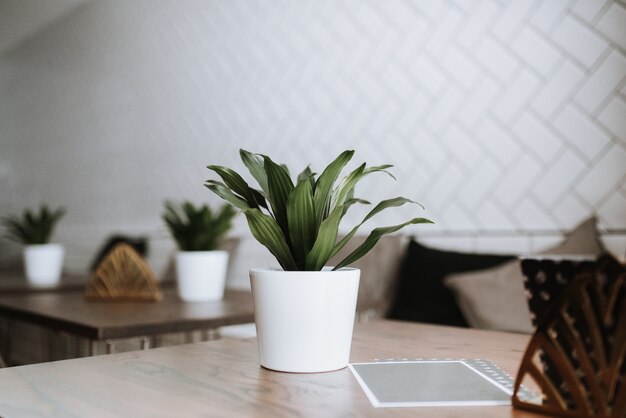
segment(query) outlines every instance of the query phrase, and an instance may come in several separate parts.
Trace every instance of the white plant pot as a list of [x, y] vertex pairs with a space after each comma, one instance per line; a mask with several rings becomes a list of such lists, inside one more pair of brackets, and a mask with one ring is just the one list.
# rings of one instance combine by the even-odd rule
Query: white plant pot
[[296, 272], [271, 269], [251, 269], [250, 276], [261, 366], [277, 371], [306, 373], [338, 370], [348, 365], [352, 338], [360, 274], [360, 270], [352, 268], [344, 268], [334, 272], [327, 268], [320, 272], [300, 271]]
[[217, 301], [223, 298], [229, 254], [225, 251], [195, 251], [191, 252], [179, 252], [176, 256], [176, 265], [178, 292], [179, 296], [183, 301], [190, 302]]
[[39, 287], [52, 287], [58, 284], [60, 280], [62, 271], [64, 251], [64, 247], [60, 244], [43, 244], [41, 245], [27, 245], [24, 250], [24, 257], [25, 269], [27, 280], [32, 286]]

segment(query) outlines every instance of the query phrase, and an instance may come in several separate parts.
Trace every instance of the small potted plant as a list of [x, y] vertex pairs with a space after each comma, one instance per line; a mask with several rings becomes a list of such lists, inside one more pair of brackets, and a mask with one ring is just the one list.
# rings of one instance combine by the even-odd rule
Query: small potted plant
[[176, 266], [178, 293], [181, 299], [188, 302], [215, 301], [223, 298], [228, 262], [228, 252], [218, 250], [223, 238], [232, 226], [232, 220], [237, 212], [229, 205], [225, 205], [215, 213], [206, 205], [196, 207], [191, 202], [185, 202], [178, 205], [172, 202], [165, 202], [165, 211], [162, 217], [178, 247], [179, 251], [176, 255]]
[[427, 218], [414, 218], [401, 224], [373, 229], [365, 241], [336, 266], [327, 266], [327, 261], [334, 255], [354, 236], [361, 225], [385, 209], [415, 202], [402, 197], [385, 200], [379, 203], [342, 239], [337, 239], [340, 221], [352, 205], [370, 203], [354, 196], [355, 186], [363, 178], [372, 173], [387, 172], [390, 165], [368, 167], [364, 163], [339, 180], [340, 173], [353, 156], [354, 151], [344, 151], [318, 176], [308, 167], [299, 174], [294, 183], [286, 166], [275, 163], [270, 157], [240, 150], [241, 159], [261, 189], [251, 188], [237, 172], [225, 167], [212, 165], [207, 167], [219, 175], [222, 181], [208, 180], [205, 185], [217, 195], [243, 211], [253, 236], [275, 256], [282, 269], [258, 268], [251, 270], [250, 274], [261, 365], [269, 369], [292, 372], [318, 372], [336, 370], [348, 366], [360, 271], [347, 266], [369, 252], [383, 235], [393, 233], [410, 224], [431, 223]]
[[8, 238], [24, 246], [24, 261], [26, 277], [30, 285], [38, 287], [49, 287], [58, 284], [62, 271], [64, 248], [61, 244], [49, 243], [57, 223], [65, 213], [64, 209], [50, 210], [46, 205], [42, 205], [38, 212], [26, 209], [21, 216], [11, 215], [2, 219], [2, 223], [6, 229]]

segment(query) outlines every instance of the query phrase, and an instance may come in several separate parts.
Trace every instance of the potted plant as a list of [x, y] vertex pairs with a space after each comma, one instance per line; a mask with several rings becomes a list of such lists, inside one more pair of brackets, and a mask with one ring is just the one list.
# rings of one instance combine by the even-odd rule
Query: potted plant
[[57, 223], [65, 213], [64, 209], [50, 210], [46, 205], [42, 205], [38, 212], [26, 209], [21, 216], [11, 215], [2, 219], [2, 223], [6, 229], [8, 238], [24, 246], [24, 259], [26, 278], [32, 286], [45, 287], [57, 285], [61, 276], [63, 262], [64, 248], [61, 244], [50, 243], [50, 239]]
[[181, 299], [188, 302], [215, 301], [223, 298], [228, 262], [228, 252], [218, 250], [224, 236], [232, 228], [232, 220], [237, 212], [229, 205], [224, 205], [215, 213], [206, 205], [196, 207], [191, 202], [184, 202], [178, 205], [172, 202], [166, 202], [163, 219], [180, 251], [176, 255], [176, 267], [178, 294]]
[[268, 156], [240, 150], [241, 159], [261, 189], [251, 188], [237, 172], [225, 167], [212, 165], [207, 167], [219, 175], [222, 181], [207, 180], [206, 187], [244, 213], [253, 236], [275, 256], [282, 269], [257, 268], [251, 270], [250, 274], [261, 365], [269, 369], [292, 372], [318, 372], [335, 370], [348, 366], [360, 271], [346, 266], [360, 258], [373, 248], [383, 235], [393, 233], [408, 225], [432, 222], [424, 218], [415, 218], [401, 224], [373, 229], [365, 241], [336, 266], [326, 266], [327, 261], [341, 249], [355, 234], [361, 225], [385, 209], [415, 202], [401, 196], [378, 203], [344, 238], [337, 240], [340, 221], [352, 205], [370, 203], [354, 196], [355, 187], [360, 180], [372, 173], [381, 172], [389, 174], [390, 165], [368, 167], [363, 163], [339, 181], [340, 173], [352, 157], [355, 151], [344, 151], [317, 176], [308, 166], [292, 181], [287, 167], [276, 163]]

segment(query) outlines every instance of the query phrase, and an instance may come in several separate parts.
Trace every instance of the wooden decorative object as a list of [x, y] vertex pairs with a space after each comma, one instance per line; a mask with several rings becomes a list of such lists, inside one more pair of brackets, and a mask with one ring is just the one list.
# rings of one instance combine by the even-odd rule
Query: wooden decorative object
[[[552, 300], [543, 317], [538, 319], [538, 327], [527, 348], [517, 375], [512, 401], [514, 407], [554, 416], [569, 417], [626, 418], [626, 267], [610, 256], [602, 256], [591, 269], [583, 268], [561, 294]], [[521, 386], [529, 381], [534, 382], [543, 394], [538, 403], [520, 397]]]
[[565, 289], [579, 274], [590, 271], [595, 267], [596, 257], [582, 258], [574, 258], [562, 256], [556, 256], [548, 258], [542, 257], [535, 258], [531, 256], [521, 260], [521, 267], [524, 274], [524, 288], [525, 286], [533, 326], [537, 327], [539, 319], [543, 318], [547, 309], [555, 298], [562, 294]]
[[164, 298], [155, 276], [143, 258], [128, 244], [120, 244], [114, 247], [97, 267], [86, 288], [85, 297], [90, 300], [109, 300], [113, 301], [124, 300], [147, 301], [158, 301]]

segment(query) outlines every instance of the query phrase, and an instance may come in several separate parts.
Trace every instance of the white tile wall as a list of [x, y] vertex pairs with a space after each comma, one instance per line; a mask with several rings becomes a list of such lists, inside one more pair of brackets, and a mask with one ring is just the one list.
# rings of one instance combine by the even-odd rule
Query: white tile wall
[[485, 199], [481, 205], [477, 209], [474, 213], [475, 218], [478, 220], [478, 225], [485, 229], [507, 230], [511, 230], [515, 228], [515, 223], [509, 212], [498, 202], [492, 201]]
[[[345, 148], [356, 148], [355, 162], [394, 163], [397, 183], [378, 176], [358, 191], [372, 201], [403, 194], [426, 205], [426, 213], [407, 209], [380, 219], [382, 223], [398, 221], [415, 213], [435, 219], [437, 226], [409, 229], [410, 233], [435, 230], [493, 230], [566, 229], [596, 211], [603, 227], [626, 228], [626, 29], [624, 1], [613, 0], [496, 1], [336, 1], [187, 0], [85, 2], [71, 14], [0, 55], [0, 215], [44, 202], [69, 208], [57, 236], [68, 245], [69, 267], [84, 267], [108, 232], [127, 231], [156, 237], [156, 261], [173, 249], [158, 218], [164, 198], [219, 202], [201, 186], [210, 173], [204, 167], [211, 162], [242, 168], [237, 152], [240, 147], [267, 153], [299, 170], [309, 163], [317, 170]], [[540, 238], [524, 241], [521, 250], [540, 248]], [[247, 235], [246, 223], [239, 218], [235, 233]], [[476, 238], [459, 245], [477, 248]], [[259, 248], [249, 242], [243, 252]], [[234, 274], [245, 277], [245, 269]]]
[[[562, 137], [566, 138], [569, 144], [574, 146], [586, 160], [590, 161], [595, 159], [600, 152], [610, 140], [600, 128], [591, 120], [588, 114], [579, 110], [574, 105], [567, 105], [560, 114], [554, 121], [554, 127], [561, 133]], [[591, 142], [589, 138], [595, 138]]]
[[589, 22], [594, 22], [596, 17], [603, 7], [606, 7], [606, 3], [613, 3], [609, 0], [600, 0], [594, 1], [582, 0], [578, 0], [572, 9], [573, 13], [578, 16]]
[[482, 78], [477, 84], [474, 89], [470, 91], [462, 108], [456, 116], [463, 125], [470, 129], [474, 128], [477, 123], [484, 117], [486, 109], [488, 109], [495, 101], [499, 92], [499, 87], [496, 81], [489, 78]]
[[546, 121], [551, 120], [561, 104], [569, 100], [573, 91], [576, 91], [576, 87], [583, 79], [584, 75], [584, 71], [570, 61], [562, 60], [562, 64], [554, 74], [542, 85], [541, 89], [536, 98], [532, 101], [532, 105]]
[[511, 166], [507, 167], [503, 173], [495, 192], [498, 197], [498, 201], [510, 208], [514, 208], [516, 205], [536, 183], [539, 174], [541, 170], [541, 166], [529, 155], [523, 154], [516, 159]]
[[615, 144], [605, 154], [587, 173], [577, 186], [576, 189], [589, 205], [593, 205], [599, 203], [605, 198], [613, 194], [613, 190], [622, 185], [626, 174], [626, 151], [619, 145]]
[[488, 160], [482, 160], [479, 165], [469, 172], [459, 193], [458, 200], [462, 201], [468, 208], [473, 209], [480, 205], [480, 203], [486, 200], [492, 188], [496, 185], [499, 169], [496, 164]]
[[506, 7], [501, 8], [499, 16], [491, 31], [502, 41], [507, 41], [511, 39], [519, 28], [525, 24], [525, 18], [527, 18], [532, 9], [533, 4], [529, 1], [517, 1], [513, 2], [509, 2]]
[[525, 148], [532, 152], [534, 156], [546, 164], [549, 164], [561, 150], [561, 142], [556, 133], [552, 132], [549, 126], [546, 126], [537, 115], [532, 112], [525, 112], [513, 126], [512, 129], [519, 141], [523, 141]]
[[613, 91], [624, 83], [625, 76], [624, 71], [626, 67], [626, 59], [625, 54], [614, 48], [600, 66], [588, 79], [575, 97], [576, 102], [590, 113], [595, 113], [603, 102], [612, 95]]
[[565, 230], [579, 220], [585, 218], [590, 213], [591, 209], [585, 202], [572, 191], [569, 191], [551, 211], [556, 222]]
[[538, 28], [542, 33], [551, 34], [557, 25], [557, 22], [563, 19], [563, 17], [567, 15], [567, 8], [571, 6], [572, 0], [554, 0], [547, 2], [541, 2], [538, 9], [531, 19], [530, 24]]
[[504, 83], [508, 82], [515, 72], [519, 67], [519, 63], [508, 49], [496, 40], [490, 37], [486, 37], [481, 40], [480, 46], [475, 51], [474, 55], [483, 68], [494, 77]]
[[626, 204], [626, 195], [619, 193], [614, 193], [607, 199], [603, 205], [599, 208], [598, 213], [605, 219], [615, 222], [620, 222], [623, 218], [623, 208]]
[[557, 28], [553, 35], [553, 40], [560, 46], [562, 51], [577, 62], [589, 69], [609, 46], [608, 42], [594, 32], [588, 25], [572, 16], [567, 16]]
[[544, 175], [541, 182], [534, 188], [533, 193], [538, 199], [549, 207], [559, 202], [571, 192], [571, 185], [563, 180], [569, 177], [575, 178], [581, 175], [584, 171], [586, 166], [585, 161], [574, 152], [570, 150], [565, 150], [558, 158], [551, 163], [548, 171]]
[[626, 49], [626, 25], [623, 23], [626, 22], [626, 7], [617, 3], [613, 3], [603, 16], [597, 25], [598, 30], [616, 44]]
[[624, 120], [624, 115], [626, 115], [626, 99], [616, 95], [608, 104], [604, 110], [599, 116], [598, 119], [610, 132], [615, 138], [625, 143], [626, 143], [626, 124]]
[[538, 31], [529, 26], [522, 29], [512, 45], [513, 49], [520, 55], [523, 60], [527, 63], [542, 76], [544, 77], [550, 73], [553, 67], [558, 61], [561, 55], [556, 47], [552, 46], [549, 40]]
[[513, 215], [518, 222], [528, 226], [529, 229], [543, 230], [552, 228], [554, 224], [555, 220], [551, 213], [547, 213], [546, 211], [541, 209], [540, 205], [531, 197], [524, 197], [520, 203], [516, 205], [513, 211]]

